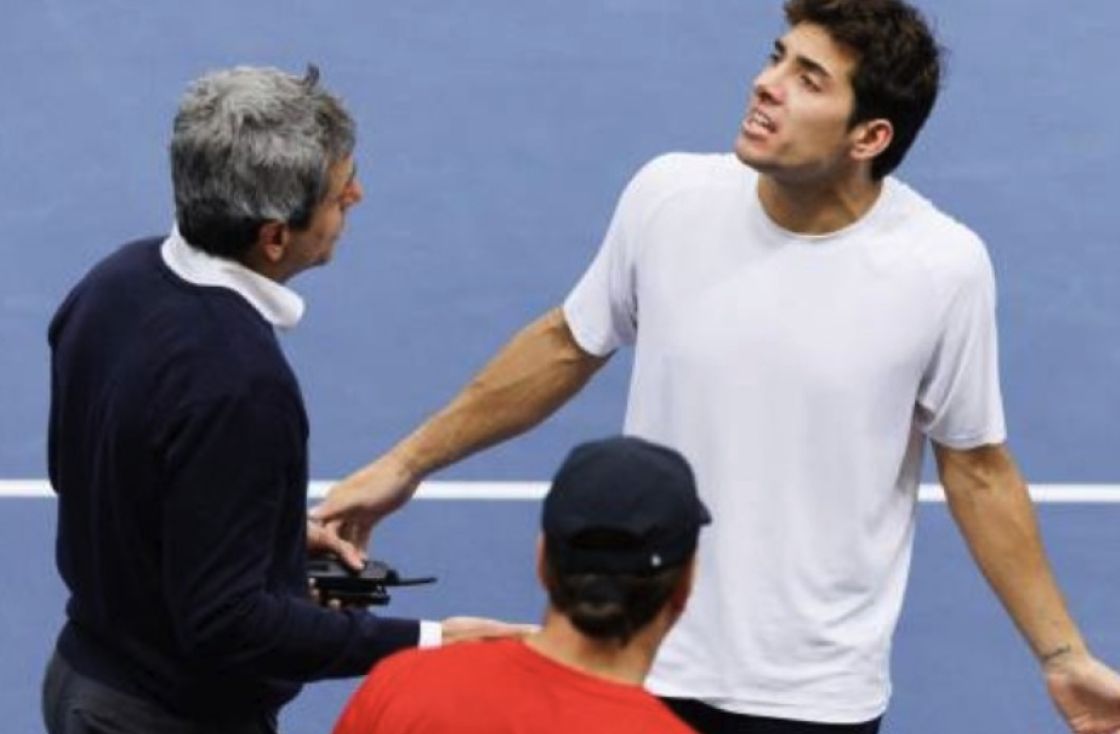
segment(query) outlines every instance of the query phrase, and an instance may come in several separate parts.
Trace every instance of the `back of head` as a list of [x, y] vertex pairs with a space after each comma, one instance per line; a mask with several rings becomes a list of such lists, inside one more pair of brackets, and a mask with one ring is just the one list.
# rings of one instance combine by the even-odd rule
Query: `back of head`
[[789, 24], [811, 23], [825, 28], [833, 40], [855, 51], [859, 57], [852, 81], [855, 98], [851, 124], [879, 118], [888, 119], [892, 124], [894, 135], [889, 147], [873, 160], [871, 174], [875, 180], [883, 178], [900, 164], [932, 110], [939, 89], [941, 73], [940, 50], [926, 21], [918, 10], [902, 0], [786, 0], [785, 13]]
[[655, 619], [684, 581], [695, 552], [701, 527], [711, 520], [698, 496], [693, 475], [687, 461], [674, 450], [633, 437], [617, 437], [579, 445], [568, 455], [554, 479], [541, 513], [545, 544], [544, 581], [553, 609], [568, 618], [574, 627], [591, 639], [624, 643]]
[[566, 573], [558, 570], [546, 555], [545, 586], [553, 609], [567, 618], [575, 628], [588, 637], [598, 641], [610, 641], [626, 645], [635, 634], [651, 623], [684, 581], [688, 566], [683, 563], [652, 574], [594, 573]]
[[263, 223], [278, 220], [298, 230], [308, 225], [315, 206], [327, 195], [330, 165], [351, 155], [355, 144], [355, 125], [340, 100], [318, 85], [318, 70], [312, 66], [302, 78], [271, 68], [240, 67], [209, 73], [193, 83], [184, 95], [175, 119], [170, 152], [177, 221], [181, 234], [191, 244], [217, 256], [238, 259], [249, 249]]

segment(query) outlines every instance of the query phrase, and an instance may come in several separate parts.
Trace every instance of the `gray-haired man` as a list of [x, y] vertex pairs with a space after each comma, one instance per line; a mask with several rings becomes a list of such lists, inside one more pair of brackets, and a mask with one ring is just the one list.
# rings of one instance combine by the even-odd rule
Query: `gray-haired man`
[[360, 553], [323, 528], [306, 523], [308, 425], [298, 384], [280, 349], [274, 329], [293, 327], [302, 315], [303, 302], [283, 283], [304, 269], [327, 262], [344, 225], [346, 211], [363, 198], [353, 159], [355, 124], [338, 99], [318, 85], [314, 67], [302, 78], [271, 69], [238, 68], [205, 75], [190, 87], [176, 116], [171, 147], [177, 226], [169, 236], [130, 242], [95, 266], [66, 298], [51, 324], [52, 382], [49, 447], [50, 478], [60, 498], [56, 562], [70, 593], [65, 626], [44, 682], [44, 716], [50, 734], [82, 732], [275, 732], [277, 711], [308, 680], [364, 674], [379, 657], [408, 646], [522, 631], [490, 621], [459, 618], [436, 624], [321, 608], [309, 600], [304, 560], [308, 550], [332, 549], [359, 565]]

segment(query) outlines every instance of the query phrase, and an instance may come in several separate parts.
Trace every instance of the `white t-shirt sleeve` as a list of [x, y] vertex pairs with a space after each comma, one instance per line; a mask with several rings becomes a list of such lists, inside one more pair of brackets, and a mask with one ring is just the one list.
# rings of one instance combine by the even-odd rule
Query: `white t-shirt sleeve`
[[642, 230], [651, 210], [674, 175], [680, 156], [669, 154], [650, 161], [632, 178], [621, 195], [601, 246], [591, 265], [565, 300], [563, 308], [566, 320], [578, 344], [589, 353], [603, 357], [624, 345], [633, 344], [636, 338], [639, 307], [637, 293], [637, 252]]
[[964, 449], [1004, 442], [1006, 435], [998, 368], [998, 341], [995, 312], [996, 292], [991, 263], [978, 240], [971, 249], [967, 265], [946, 312], [941, 334], [919, 389], [917, 413], [918, 425], [931, 440], [951, 448]]

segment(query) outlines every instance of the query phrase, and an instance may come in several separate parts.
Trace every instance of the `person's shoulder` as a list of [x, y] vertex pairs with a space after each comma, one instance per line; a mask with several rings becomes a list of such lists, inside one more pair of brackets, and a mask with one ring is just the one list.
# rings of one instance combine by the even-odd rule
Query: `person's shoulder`
[[700, 195], [720, 189], [749, 185], [749, 178], [756, 174], [730, 154], [711, 154], [675, 152], [657, 156], [641, 167], [630, 181], [623, 196], [624, 208], [640, 215], [650, 216], [664, 205], [685, 197]]
[[119, 246], [93, 264], [79, 281], [75, 290], [103, 289], [109, 291], [134, 288], [136, 279], [155, 272], [155, 264], [161, 239], [157, 237], [149, 237], [131, 241]]
[[83, 311], [99, 318], [104, 312], [108, 317], [121, 310], [130, 314], [140, 310], [132, 300], [138, 282], [153, 273], [160, 239], [152, 237], [132, 241], [118, 247], [92, 264], [74, 285], [58, 307], [52, 321], [49, 332], [53, 341], [58, 330], [80, 304]]
[[229, 344], [238, 344], [248, 335], [267, 337], [273, 331], [246, 300], [227, 288], [192, 284], [180, 277], [169, 267], [161, 253], [161, 246], [167, 237], [145, 237], [122, 245], [93, 266], [75, 290], [95, 293], [97, 298], [109, 306], [125, 304], [149, 336], [177, 332], [181, 337], [212, 346], [217, 335], [225, 334]]
[[487, 665], [497, 661], [504, 660], [517, 653], [520, 643], [515, 640], [478, 640], [431, 648], [411, 650], [416, 660], [416, 665], [433, 666]]
[[891, 178], [886, 184], [892, 187], [894, 200], [892, 226], [902, 230], [926, 266], [941, 276], [953, 279], [966, 278], [990, 277], [991, 265], [985, 244], [980, 236], [968, 226], [901, 181]]
[[888, 178], [886, 185], [890, 187], [894, 203], [893, 211], [898, 226], [910, 228], [915, 235], [926, 235], [954, 251], [967, 252], [983, 249], [983, 243], [980, 237], [968, 226], [949, 213], [940, 208], [929, 199], [907, 184], [898, 179]]
[[373, 668], [370, 674], [371, 678], [396, 678], [423, 664], [428, 654], [441, 648], [426, 649], [416, 648], [408, 648], [394, 653], [380, 660]]
[[398, 651], [378, 661], [361, 682], [345, 708], [334, 730], [335, 734], [352, 734], [369, 731], [373, 721], [383, 715], [387, 705], [400, 706], [411, 706], [419, 697], [423, 697], [427, 683], [425, 677], [416, 675], [416, 668], [426, 651], [414, 647]]
[[501, 641], [475, 641], [430, 648], [411, 648], [397, 652], [381, 661], [373, 668], [370, 677], [373, 686], [404, 685], [426, 689], [432, 686], [438, 687], [450, 680], [458, 681], [460, 685], [469, 680], [490, 680], [494, 670], [503, 665], [509, 654], [508, 647]]
[[660, 155], [646, 162], [635, 175], [634, 180], [670, 188], [681, 188], [717, 184], [724, 182], [739, 182], [745, 176], [750, 175], [751, 170], [736, 159], [733, 154], [713, 153], [669, 152]]

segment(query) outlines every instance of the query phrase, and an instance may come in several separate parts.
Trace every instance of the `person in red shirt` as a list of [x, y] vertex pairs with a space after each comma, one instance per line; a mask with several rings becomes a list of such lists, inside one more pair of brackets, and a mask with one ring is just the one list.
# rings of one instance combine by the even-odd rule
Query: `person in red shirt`
[[693, 474], [686, 460], [674, 450], [633, 437], [616, 437], [578, 445], [563, 462], [542, 505], [542, 534], [537, 551], [538, 574], [550, 600], [541, 630], [525, 639], [467, 643], [437, 649], [408, 651], [392, 656], [376, 666], [351, 699], [334, 730], [334, 734], [546, 733], [683, 734], [692, 731], [641, 686], [659, 645], [683, 610], [691, 589], [700, 529], [711, 520], [697, 493]]

